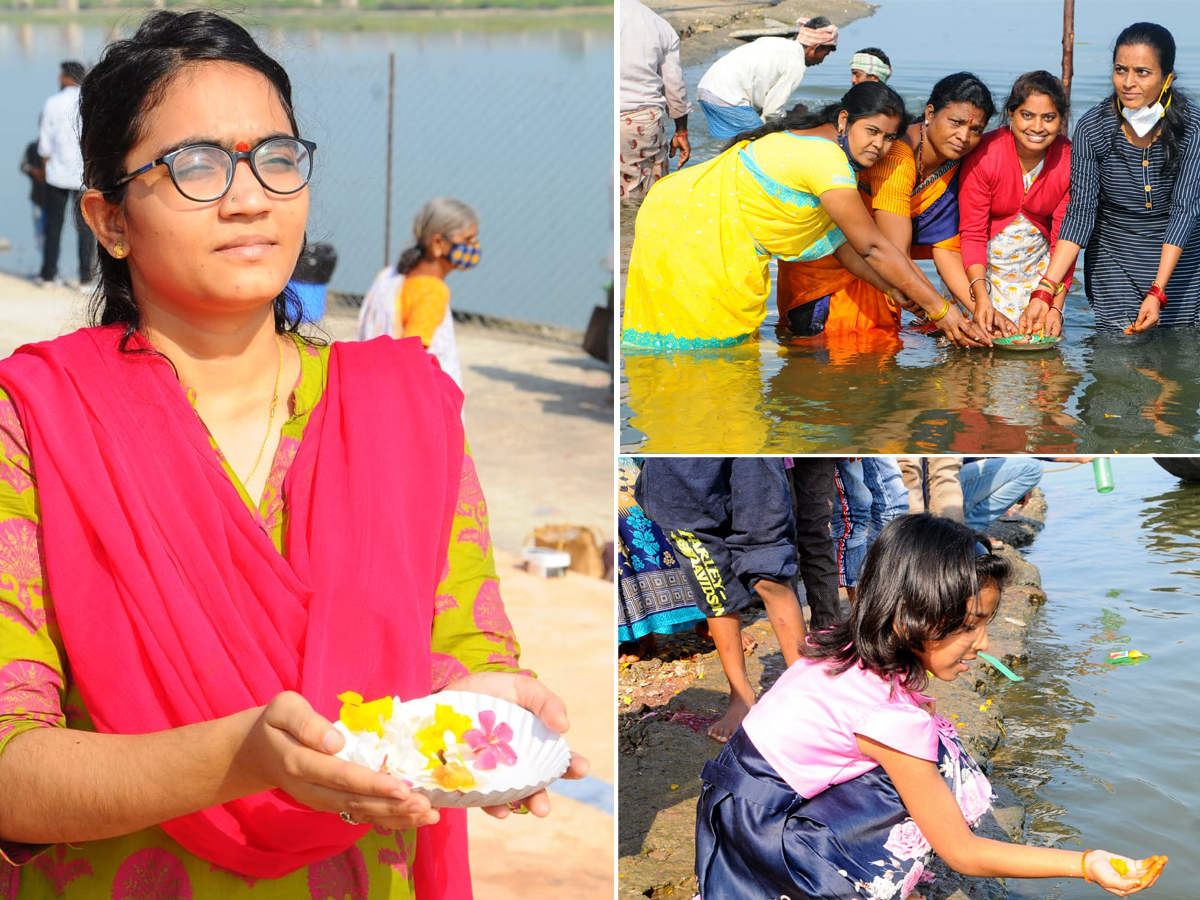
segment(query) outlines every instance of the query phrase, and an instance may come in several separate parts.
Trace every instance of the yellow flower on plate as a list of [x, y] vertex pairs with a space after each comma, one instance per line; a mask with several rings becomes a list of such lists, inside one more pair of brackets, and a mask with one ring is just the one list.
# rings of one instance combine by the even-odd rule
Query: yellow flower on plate
[[434, 769], [432, 776], [441, 787], [448, 790], [467, 790], [475, 786], [477, 782], [473, 775], [463, 762], [452, 761], [442, 765], [437, 765]]
[[445, 704], [437, 704], [432, 722], [415, 734], [419, 750], [422, 754], [430, 759], [432, 764], [439, 763], [438, 754], [447, 750], [446, 733], [450, 733], [456, 741], [461, 741], [464, 733], [473, 726], [470, 716], [455, 712], [452, 706]]
[[372, 701], [366, 702], [359, 693], [348, 691], [338, 695], [338, 699], [343, 703], [339, 717], [340, 721], [352, 732], [372, 732], [383, 738], [384, 730], [383, 722], [393, 717], [393, 698], [389, 696]]

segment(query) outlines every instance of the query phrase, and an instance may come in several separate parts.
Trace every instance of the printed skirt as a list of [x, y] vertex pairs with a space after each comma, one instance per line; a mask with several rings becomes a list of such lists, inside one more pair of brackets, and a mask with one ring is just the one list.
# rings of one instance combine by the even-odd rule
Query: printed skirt
[[[806, 799], [795, 793], [755, 748], [743, 730], [737, 730], [718, 758], [705, 764], [696, 822], [696, 868], [701, 899], [715, 900], [904, 900], [920, 882], [933, 879], [925, 873], [933, 850], [907, 812], [889, 777], [880, 767]], [[938, 716], [939, 768], [971, 827], [991, 807], [992, 793], [986, 778], [960, 742], [951, 723]]]

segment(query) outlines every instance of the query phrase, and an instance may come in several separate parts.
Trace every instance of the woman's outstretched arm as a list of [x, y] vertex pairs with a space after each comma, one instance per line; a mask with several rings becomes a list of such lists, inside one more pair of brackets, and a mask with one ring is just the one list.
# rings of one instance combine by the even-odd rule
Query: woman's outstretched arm
[[936, 320], [948, 339], [957, 346], [974, 347], [992, 343], [990, 339], [959, 313], [953, 303], [948, 303], [924, 280], [915, 273], [911, 261], [883, 235], [866, 209], [856, 189], [842, 188], [827, 191], [820, 196], [822, 205], [858, 254], [890, 285], [898, 289]]

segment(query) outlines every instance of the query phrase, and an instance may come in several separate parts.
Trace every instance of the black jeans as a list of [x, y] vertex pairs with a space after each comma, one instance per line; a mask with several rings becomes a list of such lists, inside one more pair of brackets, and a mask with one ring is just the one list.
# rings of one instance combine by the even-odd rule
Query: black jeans
[[40, 277], [51, 282], [57, 275], [61, 236], [69, 202], [77, 234], [80, 282], [90, 281], [95, 273], [97, 246], [96, 239], [84, 221], [80, 209], [80, 192], [45, 184], [44, 216], [45, 227], [43, 260]]

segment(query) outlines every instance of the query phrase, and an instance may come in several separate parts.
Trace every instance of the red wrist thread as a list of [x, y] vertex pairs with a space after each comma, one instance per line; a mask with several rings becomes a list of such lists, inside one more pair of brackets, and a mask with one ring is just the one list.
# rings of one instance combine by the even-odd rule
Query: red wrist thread
[[1048, 305], [1053, 305], [1054, 295], [1048, 290], [1042, 288], [1038, 288], [1031, 292], [1030, 299], [1040, 299]]

